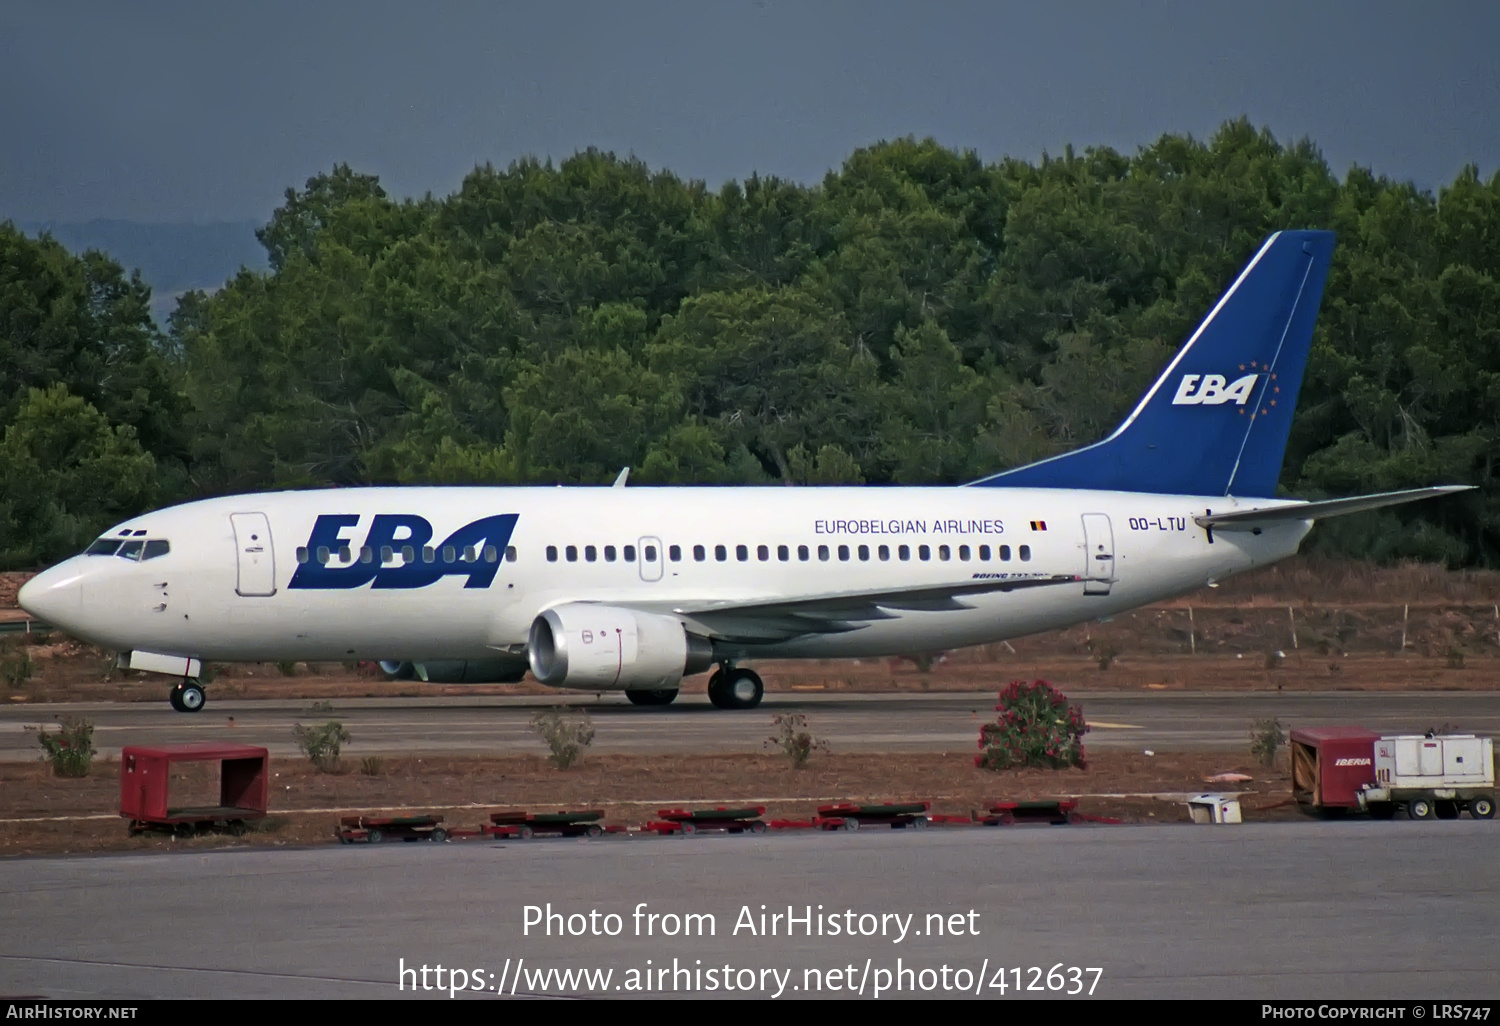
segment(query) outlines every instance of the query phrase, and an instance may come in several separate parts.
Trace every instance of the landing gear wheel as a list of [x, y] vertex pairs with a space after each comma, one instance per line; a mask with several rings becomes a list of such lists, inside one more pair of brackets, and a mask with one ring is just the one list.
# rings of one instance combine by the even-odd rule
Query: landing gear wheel
[[918, 816], [910, 820], [908, 825], [911, 829], [922, 830], [926, 829], [929, 824], [929, 820], [924, 816]]
[[369, 844], [378, 844], [382, 842], [384, 836], [381, 830], [377, 829], [371, 829], [367, 831], [366, 839]]
[[749, 709], [758, 706], [762, 700], [764, 688], [761, 678], [752, 670], [745, 668], [726, 668], [715, 672], [708, 683], [708, 694], [711, 702], [715, 707], [723, 709]]
[[750, 824], [748, 828], [749, 832], [753, 834], [763, 834], [767, 832], [768, 828], [767, 824], [761, 821], [755, 821]]
[[696, 835], [698, 831], [696, 825], [690, 822], [683, 822], [679, 823], [679, 834], [683, 837], [688, 837]]
[[448, 840], [448, 832], [442, 828], [436, 828], [429, 833], [429, 840], [440, 843]]
[[176, 685], [169, 694], [169, 701], [173, 708], [180, 712], [196, 712], [201, 710], [206, 702], [206, 695], [201, 685], [192, 681], [183, 681]]
[[846, 818], [841, 829], [846, 832], [857, 832], [860, 828], [860, 823], [858, 819], [852, 818]]
[[1424, 798], [1411, 799], [1408, 805], [1408, 817], [1413, 820], [1428, 820], [1436, 817], [1435, 803], [1431, 800]]
[[678, 694], [678, 689], [640, 690], [626, 690], [626, 696], [631, 703], [640, 706], [664, 706], [673, 702]]
[[1468, 810], [1473, 819], [1492, 819], [1495, 814], [1495, 804], [1493, 796], [1486, 794], [1473, 796], [1469, 801]]
[[591, 824], [584, 829], [584, 836], [588, 838], [597, 838], [603, 835], [604, 831], [602, 827], [596, 824]]
[[725, 687], [725, 674], [724, 669], [714, 671], [707, 684], [707, 694], [712, 705], [716, 708], [724, 709], [729, 707], [727, 703], [727, 695]]

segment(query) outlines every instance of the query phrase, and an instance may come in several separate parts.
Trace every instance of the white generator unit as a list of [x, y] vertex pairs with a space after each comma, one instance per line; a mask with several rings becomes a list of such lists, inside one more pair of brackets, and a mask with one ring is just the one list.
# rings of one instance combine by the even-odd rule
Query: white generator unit
[[1410, 819], [1455, 818], [1466, 808], [1474, 819], [1492, 819], [1495, 813], [1493, 740], [1472, 735], [1400, 735], [1381, 737], [1374, 742], [1373, 766], [1375, 781], [1362, 787], [1358, 802], [1375, 817], [1388, 818], [1404, 806]]

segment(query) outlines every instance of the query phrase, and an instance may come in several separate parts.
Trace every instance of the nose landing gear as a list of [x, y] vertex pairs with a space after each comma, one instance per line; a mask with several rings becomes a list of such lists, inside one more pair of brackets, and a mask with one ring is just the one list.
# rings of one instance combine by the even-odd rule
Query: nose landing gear
[[717, 709], [750, 709], [759, 705], [763, 696], [763, 682], [756, 672], [747, 668], [738, 668], [726, 662], [711, 677], [708, 684], [708, 698]]
[[196, 712], [201, 710], [206, 702], [206, 695], [201, 685], [196, 681], [189, 679], [184, 679], [173, 687], [169, 693], [169, 702], [172, 708], [179, 712]]

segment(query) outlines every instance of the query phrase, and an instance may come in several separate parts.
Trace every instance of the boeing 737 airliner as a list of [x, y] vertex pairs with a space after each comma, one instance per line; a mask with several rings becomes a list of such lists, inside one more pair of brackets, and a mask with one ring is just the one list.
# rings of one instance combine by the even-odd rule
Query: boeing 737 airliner
[[945, 649], [1005, 639], [1103, 617], [1179, 594], [1294, 554], [1315, 519], [1458, 491], [1439, 487], [1309, 503], [1274, 496], [1334, 242], [1329, 232], [1284, 231], [1266, 241], [1119, 428], [1100, 443], [958, 487], [652, 488], [615, 488], [389, 487], [281, 492], [208, 499], [137, 516], [29, 582], [19, 594], [24, 609], [82, 639], [121, 652], [124, 666], [174, 675], [173, 708], [196, 712], [206, 700], [198, 678], [204, 661], [380, 660], [390, 671], [438, 680], [517, 681], [528, 668], [539, 681], [556, 687], [623, 691], [637, 705], [669, 704], [684, 676], [715, 668], [707, 695], [720, 708], [751, 708], [762, 699], [762, 680], [740, 661], [762, 657], [859, 657]]

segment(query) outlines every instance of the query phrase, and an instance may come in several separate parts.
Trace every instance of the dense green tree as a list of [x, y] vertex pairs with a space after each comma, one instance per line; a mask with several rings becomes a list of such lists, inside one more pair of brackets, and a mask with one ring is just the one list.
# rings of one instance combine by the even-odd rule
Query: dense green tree
[[[626, 464], [638, 483], [958, 483], [1099, 439], [1117, 423], [1268, 233], [1283, 227], [1333, 227], [1340, 235], [1281, 481], [1288, 493], [1312, 497], [1443, 481], [1480, 484], [1475, 494], [1327, 523], [1311, 543], [1332, 552], [1500, 565], [1500, 178], [1468, 167], [1434, 195], [1354, 167], [1340, 180], [1308, 139], [1286, 143], [1241, 118], [1204, 140], [1169, 134], [1129, 155], [1101, 147], [993, 164], [926, 140], [901, 139], [862, 148], [813, 186], [758, 175], [717, 189], [593, 149], [556, 163], [528, 159], [475, 169], [451, 197], [392, 201], [375, 178], [341, 164], [289, 192], [259, 236], [270, 256], [270, 273], [242, 272], [214, 293], [183, 296], [164, 339], [149, 322], [146, 287], [98, 253], [79, 258], [0, 226], [0, 430], [38, 414], [30, 388], [66, 385], [64, 406], [122, 453], [138, 440], [161, 499], [267, 488], [391, 482], [607, 482]], [[40, 513], [6, 493], [6, 560], [26, 562], [63, 544], [52, 527], [77, 513], [78, 493]], [[98, 465], [135, 481], [124, 454]], [[124, 509], [150, 491], [118, 486]], [[35, 428], [18, 429], [16, 446], [34, 446]]]

